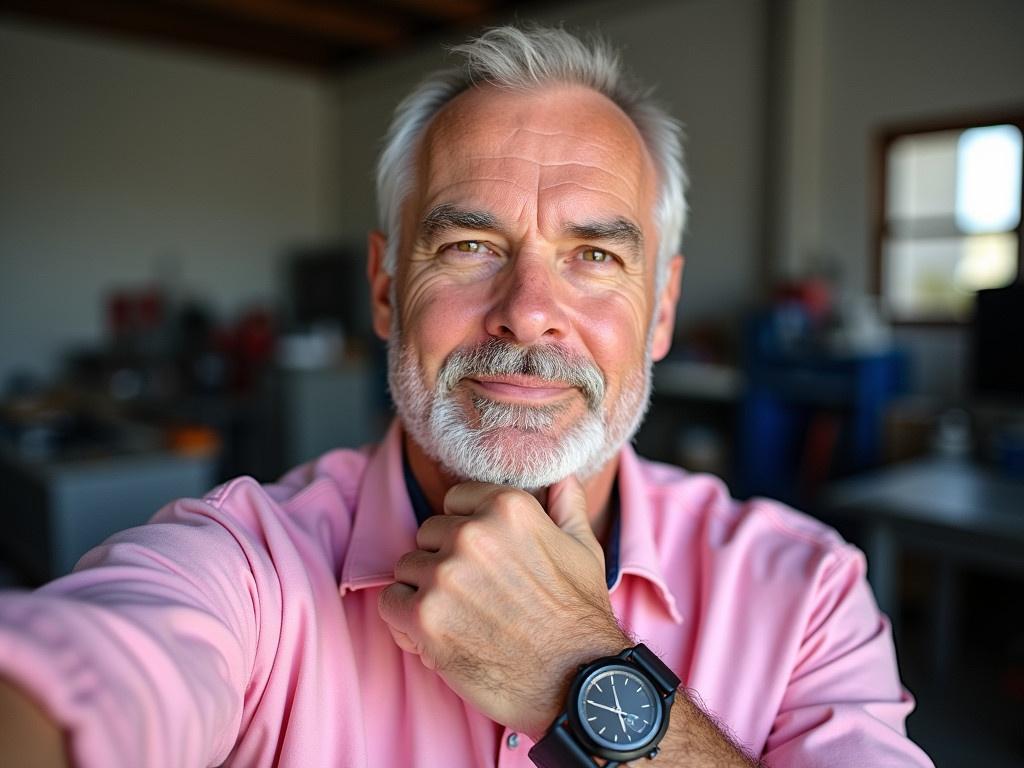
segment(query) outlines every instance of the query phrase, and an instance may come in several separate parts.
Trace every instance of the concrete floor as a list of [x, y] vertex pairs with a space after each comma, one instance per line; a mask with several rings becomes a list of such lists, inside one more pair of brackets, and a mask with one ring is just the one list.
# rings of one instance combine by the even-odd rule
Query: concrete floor
[[[938, 768], [1022, 768], [1024, 764], [1024, 632], [1019, 621], [1008, 621], [1005, 633], [966, 619], [961, 626], [959, 651], [947, 672], [939, 673], [934, 667], [929, 645], [929, 623], [924, 620], [913, 620], [912, 614], [902, 635], [896, 640], [903, 682], [917, 700], [917, 708], [908, 720], [908, 733], [932, 758]], [[1008, 607], [1004, 605], [989, 611], [991, 616]], [[986, 602], [992, 599], [991, 594], [975, 602]]]

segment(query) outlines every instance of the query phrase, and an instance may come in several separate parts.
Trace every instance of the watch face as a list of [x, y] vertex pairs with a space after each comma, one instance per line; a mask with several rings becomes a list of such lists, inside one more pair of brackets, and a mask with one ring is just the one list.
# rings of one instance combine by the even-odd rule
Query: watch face
[[616, 751], [628, 751], [640, 748], [653, 739], [660, 729], [663, 708], [661, 698], [650, 682], [632, 667], [624, 665], [606, 665], [594, 671], [583, 681], [577, 703], [579, 725], [590, 739], [600, 746]]

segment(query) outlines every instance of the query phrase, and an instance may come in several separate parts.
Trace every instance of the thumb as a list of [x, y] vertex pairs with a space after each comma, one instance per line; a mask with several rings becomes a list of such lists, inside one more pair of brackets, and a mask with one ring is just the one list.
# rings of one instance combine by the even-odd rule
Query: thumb
[[582, 543], [589, 545], [596, 542], [587, 512], [587, 501], [583, 487], [574, 474], [550, 486], [548, 490], [548, 515], [558, 527]]

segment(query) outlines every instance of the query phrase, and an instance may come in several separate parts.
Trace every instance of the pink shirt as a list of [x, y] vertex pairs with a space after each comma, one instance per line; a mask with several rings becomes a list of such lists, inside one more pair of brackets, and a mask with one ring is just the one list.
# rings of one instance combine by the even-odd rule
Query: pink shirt
[[[336, 450], [269, 487], [244, 477], [215, 489], [206, 499], [175, 501], [148, 525], [118, 534], [84, 557], [74, 573], [31, 594], [5, 593], [0, 600], [0, 673], [29, 690], [70, 731], [73, 755], [80, 766], [350, 766], [526, 768], [531, 740], [507, 731], [474, 711], [416, 658], [397, 649], [377, 612], [377, 599], [399, 556], [413, 548], [416, 523], [403, 479], [400, 432], [396, 424], [380, 446], [364, 452]], [[929, 759], [904, 736], [903, 724], [913, 702], [900, 685], [887, 621], [879, 614], [866, 582], [863, 556], [822, 525], [770, 501], [734, 502], [717, 479], [642, 461], [626, 448], [618, 469], [621, 498], [620, 576], [611, 591], [612, 604], [624, 626], [656, 651], [741, 745], [773, 766], [929, 766]]]

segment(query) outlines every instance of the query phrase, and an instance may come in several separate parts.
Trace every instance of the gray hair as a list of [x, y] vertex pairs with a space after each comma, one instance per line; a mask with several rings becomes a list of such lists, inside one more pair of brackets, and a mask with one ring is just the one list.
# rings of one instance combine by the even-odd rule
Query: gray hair
[[687, 214], [685, 191], [687, 181], [681, 145], [681, 125], [651, 99], [650, 90], [639, 88], [624, 72], [617, 53], [607, 42], [596, 38], [588, 43], [559, 28], [505, 26], [494, 28], [451, 51], [463, 57], [462, 66], [432, 73], [398, 105], [377, 165], [377, 191], [379, 223], [389, 237], [384, 269], [392, 275], [397, 267], [402, 205], [415, 184], [416, 157], [420, 141], [433, 117], [456, 96], [480, 83], [513, 90], [527, 90], [550, 84], [575, 84], [591, 88], [611, 100], [631, 119], [641, 135], [659, 173], [659, 190], [655, 216], [659, 236], [657, 286], [663, 285], [669, 261], [679, 248]]

